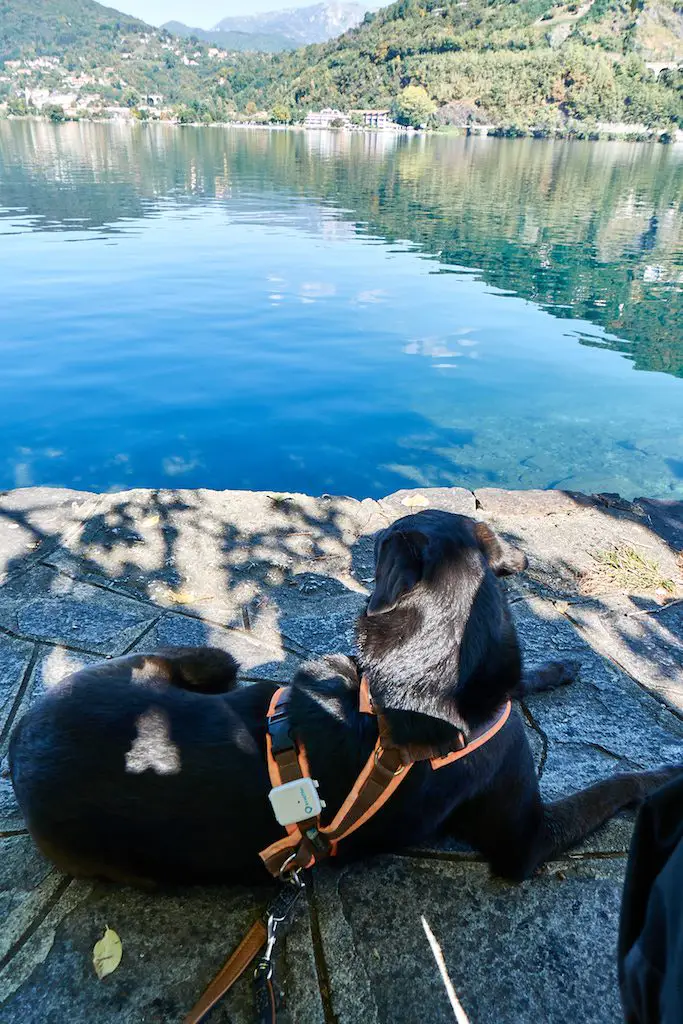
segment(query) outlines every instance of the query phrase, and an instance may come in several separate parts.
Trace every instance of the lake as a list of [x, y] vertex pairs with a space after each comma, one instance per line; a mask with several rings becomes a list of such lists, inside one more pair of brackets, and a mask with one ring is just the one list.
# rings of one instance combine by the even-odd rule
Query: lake
[[400, 487], [441, 485], [561, 488], [683, 498], [683, 147], [247, 130], [4, 121], [0, 126], [0, 488], [45, 484], [97, 490], [145, 487], [247, 488], [379, 496]]

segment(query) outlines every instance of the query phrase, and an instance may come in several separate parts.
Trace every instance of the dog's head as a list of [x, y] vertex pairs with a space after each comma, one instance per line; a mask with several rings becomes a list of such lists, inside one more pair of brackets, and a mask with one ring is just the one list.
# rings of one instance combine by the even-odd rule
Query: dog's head
[[366, 616], [386, 614], [398, 608], [403, 600], [408, 602], [416, 589], [421, 587], [423, 592], [439, 580], [457, 585], [469, 584], [478, 574], [477, 567], [490, 569], [496, 577], [507, 576], [523, 571], [528, 565], [524, 554], [502, 539], [487, 525], [464, 516], [436, 510], [429, 510], [402, 518], [380, 533], [375, 541], [375, 585], [366, 609]]
[[380, 705], [458, 720], [488, 714], [519, 679], [520, 657], [516, 636], [498, 577], [518, 573], [527, 567], [526, 557], [485, 524], [444, 511], [428, 510], [402, 518], [377, 535], [375, 546], [375, 585], [356, 629], [361, 661], [371, 680], [373, 696]]

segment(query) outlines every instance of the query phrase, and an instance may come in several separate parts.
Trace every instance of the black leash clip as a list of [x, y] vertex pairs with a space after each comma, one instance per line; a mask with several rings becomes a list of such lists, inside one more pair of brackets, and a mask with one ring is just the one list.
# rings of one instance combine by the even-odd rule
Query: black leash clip
[[274, 970], [278, 940], [285, 936], [289, 929], [297, 901], [306, 888], [300, 870], [286, 875], [286, 882], [267, 909], [267, 939], [265, 949], [255, 968], [253, 978], [257, 1022], [275, 1022], [278, 1018], [278, 1013], [283, 1007], [283, 994], [274, 979]]

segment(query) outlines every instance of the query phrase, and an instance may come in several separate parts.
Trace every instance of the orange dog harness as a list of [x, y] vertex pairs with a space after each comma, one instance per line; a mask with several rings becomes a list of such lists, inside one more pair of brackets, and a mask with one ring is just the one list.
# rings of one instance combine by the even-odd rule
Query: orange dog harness
[[[359, 710], [364, 713], [376, 715], [378, 720], [378, 737], [372, 752], [349, 794], [330, 824], [322, 827], [319, 812], [285, 826], [287, 835], [260, 852], [260, 856], [269, 873], [277, 877], [312, 866], [316, 861], [336, 854], [338, 843], [354, 832], [378, 812], [399, 786], [415, 763], [429, 759], [432, 769], [437, 770], [465, 757], [486, 743], [505, 725], [511, 710], [511, 701], [507, 701], [491, 720], [473, 734], [468, 743], [460, 733], [458, 747], [444, 757], [432, 757], [411, 747], [398, 747], [391, 743], [383, 716], [376, 713], [371, 701], [367, 677], [362, 676], [359, 695]], [[292, 687], [282, 687], [273, 694], [268, 713], [267, 757], [270, 780], [274, 791], [288, 783], [312, 783], [305, 747], [291, 736], [289, 724], [289, 706]]]

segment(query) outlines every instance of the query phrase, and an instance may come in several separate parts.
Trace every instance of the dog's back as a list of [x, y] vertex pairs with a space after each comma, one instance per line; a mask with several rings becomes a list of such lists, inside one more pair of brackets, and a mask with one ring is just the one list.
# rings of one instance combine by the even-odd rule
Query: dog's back
[[[68, 677], [39, 700], [18, 723], [10, 743], [10, 772], [17, 799], [35, 842], [59, 867], [74, 874], [116, 877], [129, 881], [166, 878], [171, 881], [200, 876], [221, 878], [244, 857], [251, 867], [251, 856], [241, 853], [233, 822], [243, 820], [248, 828], [268, 841], [275, 830], [265, 797], [269, 785], [263, 757], [265, 710], [272, 688], [265, 684], [221, 694], [194, 693], [168, 683], [174, 666], [158, 671], [159, 654], [136, 661], [108, 662]], [[204, 672], [194, 675], [206, 685], [215, 685], [218, 679]]]

